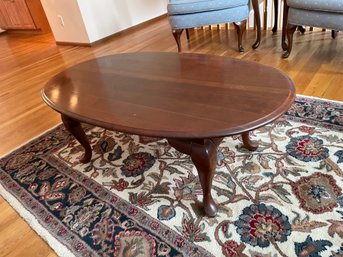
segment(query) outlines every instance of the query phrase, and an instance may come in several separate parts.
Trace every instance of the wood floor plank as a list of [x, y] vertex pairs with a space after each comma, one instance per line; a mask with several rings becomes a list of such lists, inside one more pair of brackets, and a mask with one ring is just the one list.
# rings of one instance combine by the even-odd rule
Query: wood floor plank
[[[52, 34], [24, 34], [4, 33], [0, 35], [0, 136], [1, 140], [0, 151], [1, 156], [30, 139], [42, 133], [60, 122], [59, 115], [47, 107], [40, 98], [40, 90], [49, 78], [67, 67], [89, 59], [105, 55], [124, 52], [149, 51], [176, 52], [176, 45], [172, 36], [167, 19], [162, 19], [143, 28], [116, 36], [91, 48], [74, 46], [56, 46]], [[298, 93], [308, 95], [343, 101], [343, 73], [341, 67], [343, 67], [343, 36], [339, 35], [335, 40], [331, 40], [331, 33], [318, 30], [311, 32], [306, 31], [305, 35], [295, 32], [293, 51], [287, 60], [281, 59], [281, 31], [274, 34], [270, 31], [263, 31], [261, 45], [257, 50], [252, 50], [251, 46], [255, 39], [255, 31], [245, 32], [244, 41], [245, 53], [241, 54], [237, 52], [237, 38], [235, 30], [191, 30], [191, 38], [188, 42], [183, 34], [182, 39], [184, 52], [192, 52], [219, 55], [254, 61], [275, 67], [284, 71], [294, 80]], [[0, 197], [0, 257], [31, 256], [53, 257], [57, 255], [49, 247], [19, 216], [8, 204], [4, 199]]]

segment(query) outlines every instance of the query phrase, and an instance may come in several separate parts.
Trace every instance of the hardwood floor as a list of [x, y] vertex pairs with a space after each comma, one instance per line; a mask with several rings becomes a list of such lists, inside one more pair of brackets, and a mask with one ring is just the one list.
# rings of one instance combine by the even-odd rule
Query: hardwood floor
[[[65, 68], [82, 61], [104, 55], [124, 52], [145, 51], [176, 51], [177, 47], [172, 36], [167, 19], [163, 19], [147, 26], [142, 29], [122, 34], [97, 45], [91, 48], [71, 46], [59, 46], [55, 45], [52, 35], [0, 34], [0, 136], [1, 140], [0, 151], [1, 156], [32, 138], [42, 133], [60, 122], [59, 115], [47, 107], [40, 98], [40, 90], [49, 78]], [[254, 61], [275, 67], [284, 71], [294, 80], [298, 94], [302, 94], [343, 101], [343, 35], [339, 35], [335, 40], [331, 39], [331, 33], [319, 30], [314, 32], [306, 32], [305, 35], [295, 34], [293, 51], [287, 61], [281, 58], [282, 51], [280, 46], [281, 32], [273, 35], [271, 31], [263, 31], [261, 46], [256, 50], [252, 50], [251, 46], [254, 42], [254, 31], [248, 31], [244, 37], [245, 54], [237, 53], [237, 38], [234, 30], [209, 30], [196, 30], [191, 32], [191, 39], [188, 43], [183, 34], [182, 41], [184, 52], [193, 52], [227, 56]], [[38, 256], [51, 257], [56, 255], [49, 247], [18, 215], [7, 203], [4, 199], [0, 197], [0, 256]], [[246, 76], [254, 76], [248, 72]]]

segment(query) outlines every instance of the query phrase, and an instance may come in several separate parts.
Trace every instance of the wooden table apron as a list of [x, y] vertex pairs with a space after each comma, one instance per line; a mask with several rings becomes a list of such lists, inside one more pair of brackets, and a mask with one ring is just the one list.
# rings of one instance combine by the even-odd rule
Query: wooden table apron
[[86, 163], [91, 160], [92, 150], [85, 133], [79, 123], [82, 122], [112, 130], [135, 134], [162, 138], [166, 138], [171, 146], [181, 152], [189, 155], [197, 169], [203, 192], [203, 205], [205, 213], [209, 216], [215, 216], [218, 210], [211, 193], [212, 182], [217, 162], [217, 148], [225, 136], [242, 134], [243, 146], [251, 151], [256, 150], [259, 144], [249, 139], [249, 131], [268, 124], [286, 112], [296, 97], [294, 86], [288, 76], [276, 69], [252, 62], [223, 57], [195, 54], [157, 53], [131, 53], [100, 57], [71, 67], [53, 77], [42, 90], [41, 94], [44, 101], [52, 108], [61, 114], [62, 121], [66, 128], [84, 148], [85, 152], [80, 161]]

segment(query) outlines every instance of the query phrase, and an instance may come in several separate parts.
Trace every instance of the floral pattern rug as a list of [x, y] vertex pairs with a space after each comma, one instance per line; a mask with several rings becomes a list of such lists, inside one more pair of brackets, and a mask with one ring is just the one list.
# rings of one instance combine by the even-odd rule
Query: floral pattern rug
[[217, 169], [214, 179], [212, 191], [219, 208], [218, 216], [211, 218], [204, 216], [201, 208], [202, 192], [196, 170], [189, 157], [173, 149], [166, 140], [125, 134], [89, 126], [85, 126], [93, 148], [93, 157], [89, 165], [78, 162], [83, 153], [82, 148], [73, 137], [69, 135], [61, 125], [0, 159], [0, 183], [3, 189], [15, 197], [22, 207], [29, 211], [50, 234], [69, 249], [76, 256], [198, 256], [304, 256], [314, 257], [327, 256], [343, 256], [343, 103], [298, 96], [288, 113], [273, 123], [252, 132], [251, 137], [259, 142], [259, 147], [254, 153], [243, 148], [240, 136], [227, 137], [219, 147]]

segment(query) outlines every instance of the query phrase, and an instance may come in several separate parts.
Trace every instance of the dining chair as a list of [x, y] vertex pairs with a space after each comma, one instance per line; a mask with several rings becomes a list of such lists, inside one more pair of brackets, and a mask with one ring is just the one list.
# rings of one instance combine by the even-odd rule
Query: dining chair
[[[181, 40], [180, 40], [183, 30], [197, 27], [206, 26], [214, 24], [234, 23], [237, 31], [238, 43], [238, 49], [240, 52], [244, 52], [242, 41], [242, 37], [246, 26], [246, 22], [250, 11], [250, 0], [170, 0], [167, 7], [170, 25], [172, 29], [172, 33], [176, 41], [179, 53], [181, 50]], [[252, 47], [255, 49], [259, 46], [261, 38], [261, 28], [258, 4], [258, 0], [251, 0], [255, 15], [255, 21], [257, 29], [257, 38]]]

